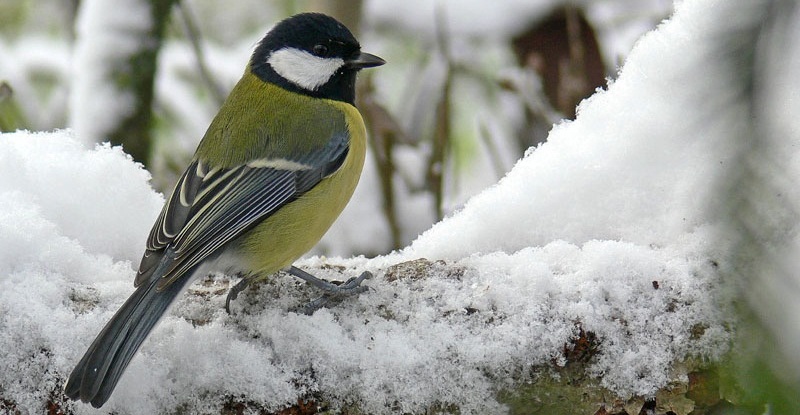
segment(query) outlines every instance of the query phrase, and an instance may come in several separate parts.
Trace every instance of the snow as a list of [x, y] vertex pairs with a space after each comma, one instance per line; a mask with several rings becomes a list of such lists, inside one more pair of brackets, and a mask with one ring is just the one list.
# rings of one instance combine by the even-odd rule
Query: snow
[[[0, 178], [0, 260], [0, 349], [4, 351], [1, 384], [4, 396], [13, 398], [24, 412], [40, 412], [48, 390], [58, 390], [65, 368], [71, 364], [78, 352], [75, 340], [94, 336], [96, 329], [130, 291], [131, 263], [141, 258], [140, 245], [149, 231], [141, 224], [153, 221], [164, 200], [148, 187], [149, 174], [117, 148], [100, 145], [90, 150], [79, 144], [71, 133], [57, 131], [49, 133], [8, 133], [0, 135]], [[104, 312], [97, 313], [92, 325], [75, 325], [75, 315], [90, 303], [97, 303]]]
[[[40, 226], [54, 227], [55, 234], [78, 242], [85, 250], [123, 260], [138, 261], [141, 255], [141, 241], [145, 240], [149, 230], [138, 225], [154, 220], [163, 203], [163, 198], [152, 191], [147, 183], [151, 176], [139, 165], [135, 164], [119, 149], [100, 144], [90, 151], [75, 141], [75, 135], [65, 132], [31, 134], [19, 133], [3, 134], [0, 156], [0, 191], [17, 200], [9, 206], [29, 206], [28, 214], [41, 219]], [[13, 209], [3, 209], [5, 215], [12, 215]], [[30, 222], [14, 220], [19, 227]], [[108, 234], [113, 228], [113, 235]]]
[[[496, 0], [491, 2], [446, 0], [436, 2], [412, 1], [387, 3], [379, 1], [365, 2], [365, 14], [374, 26], [382, 25], [402, 27], [406, 33], [414, 33], [416, 37], [429, 44], [435, 43], [436, 33], [442, 23], [447, 33], [451, 34], [456, 47], [453, 51], [472, 49], [467, 45], [461, 44], [464, 39], [471, 40], [476, 39], [489, 40], [508, 39], [526, 30], [530, 24], [565, 6], [565, 2], [558, 0], [542, 0], [533, 2], [526, 0]], [[600, 37], [606, 62], [616, 62], [627, 54], [636, 40], [656, 23], [672, 11], [672, 2], [668, 0], [579, 0], [566, 3], [583, 9]]]
[[[126, 414], [174, 412], [217, 412], [225, 402], [243, 400], [274, 410], [309, 397], [322, 398], [335, 408], [355, 404], [365, 413], [421, 412], [434, 405], [458, 404], [461, 413], [503, 413], [496, 391], [534, 379], [536, 368], [565, 364], [562, 348], [582, 330], [594, 333], [601, 343], [599, 354], [589, 363], [589, 374], [615, 394], [647, 396], [683, 375], [672, 371], [674, 362], [693, 357], [714, 360], [726, 353], [734, 323], [720, 274], [731, 249], [720, 221], [722, 207], [711, 195], [736, 158], [746, 107], [729, 102], [727, 67], [710, 58], [720, 33], [738, 28], [744, 21], [730, 18], [741, 4], [710, 0], [684, 0], [673, 18], [639, 40], [615, 82], [580, 105], [577, 120], [554, 126], [547, 143], [529, 151], [503, 180], [474, 198], [399, 252], [371, 259], [309, 257], [297, 263], [323, 278], [343, 279], [367, 269], [376, 273], [368, 292], [308, 317], [288, 311], [314, 294], [286, 275], [242, 293], [228, 316], [222, 308], [227, 279], [219, 276], [194, 285], [157, 327], [132, 362], [103, 411]], [[81, 131], [0, 134], [0, 339], [0, 391], [23, 412], [41, 412], [101, 327], [132, 290], [133, 273], [146, 236], [164, 198], [149, 188], [149, 175], [118, 148], [84, 146]], [[782, 155], [796, 170], [799, 145], [794, 141], [783, 144]], [[422, 276], [411, 265], [395, 266], [424, 257], [431, 260]], [[85, 404], [67, 403], [75, 413], [97, 413]], [[796, 121], [782, 119], [789, 131], [797, 131]], [[784, 328], [796, 328], [796, 320], [788, 319]]]
[[411, 33], [416, 33], [427, 39], [434, 39], [440, 22], [446, 26], [448, 31], [459, 36], [470, 36], [490, 34], [507, 37], [524, 26], [532, 15], [541, 15], [562, 4], [555, 0], [536, 2], [521, 0], [502, 0], [494, 3], [478, 2], [463, 3], [457, 0], [447, 0], [438, 2], [398, 2], [388, 6], [375, 1], [366, 3], [366, 13], [371, 20], [381, 24], [402, 25]]
[[69, 124], [84, 142], [90, 143], [103, 141], [117, 123], [133, 111], [135, 96], [115, 86], [121, 81], [112, 77], [114, 71], [125, 73], [125, 68], [116, 68], [108, 62], [115, 62], [122, 58], [128, 58], [141, 49], [149, 49], [154, 41], [148, 39], [148, 33], [152, 24], [151, 11], [146, 1], [130, 0], [111, 2], [100, 0], [89, 0], [82, 3], [76, 21], [77, 41], [73, 59], [72, 90], [70, 96], [70, 105]]

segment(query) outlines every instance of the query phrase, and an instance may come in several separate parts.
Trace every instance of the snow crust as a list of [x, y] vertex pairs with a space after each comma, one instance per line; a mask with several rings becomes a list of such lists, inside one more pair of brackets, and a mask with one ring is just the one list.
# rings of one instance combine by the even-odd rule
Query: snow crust
[[[730, 138], [741, 124], [742, 108], [713, 106], [726, 90], [726, 72], [709, 60], [712, 37], [737, 20], [719, 18], [734, 7], [723, 1], [685, 0], [674, 17], [638, 42], [615, 83], [581, 104], [576, 121], [555, 126], [547, 143], [530, 151], [501, 182], [472, 199], [461, 210], [433, 227], [402, 252], [371, 259], [306, 258], [297, 264], [324, 278], [344, 279], [363, 270], [375, 271], [369, 292], [308, 317], [287, 311], [313, 295], [286, 275], [241, 295], [230, 317], [223, 310], [225, 277], [196, 284], [154, 331], [131, 364], [103, 412], [138, 414], [169, 412], [178, 406], [187, 412], [217, 412], [226, 401], [246, 400], [273, 410], [307, 397], [322, 398], [335, 407], [354, 403], [366, 413], [420, 412], [436, 404], [457, 404], [462, 413], [504, 413], [496, 391], [533, 379], [541, 367], [564, 364], [563, 347], [582, 330], [596, 334], [602, 349], [588, 368], [602, 385], [623, 396], [652, 394], [679, 375], [671, 371], [672, 362], [690, 357], [714, 359], [727, 351], [731, 323], [718, 270], [727, 258], [727, 241], [718, 226], [719, 208], [709, 196], [738, 150]], [[148, 187], [149, 175], [117, 148], [81, 146], [81, 138], [70, 131], [0, 134], [0, 350], [0, 392], [24, 411], [40, 413], [99, 330], [132, 290], [131, 284], [145, 237], [164, 199]], [[389, 266], [422, 257], [438, 261], [422, 279], [408, 273], [389, 281], [383, 273]], [[69, 403], [75, 413], [97, 413], [87, 405]]]

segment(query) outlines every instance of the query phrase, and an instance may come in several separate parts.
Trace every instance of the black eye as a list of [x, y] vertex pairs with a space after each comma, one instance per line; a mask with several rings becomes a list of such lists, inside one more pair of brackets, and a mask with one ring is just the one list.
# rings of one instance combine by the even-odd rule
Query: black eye
[[316, 44], [312, 49], [314, 55], [318, 56], [323, 57], [327, 56], [328, 52], [328, 48], [326, 45], [320, 44]]

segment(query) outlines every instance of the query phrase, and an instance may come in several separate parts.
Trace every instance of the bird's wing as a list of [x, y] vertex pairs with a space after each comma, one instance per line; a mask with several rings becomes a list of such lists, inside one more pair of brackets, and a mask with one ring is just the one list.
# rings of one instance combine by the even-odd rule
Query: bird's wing
[[232, 168], [211, 168], [200, 160], [194, 160], [178, 181], [172, 194], [155, 223], [147, 242], [147, 247], [135, 281], [136, 287], [150, 279], [154, 271], [162, 261], [167, 260], [172, 263], [162, 277], [158, 289], [162, 289], [215, 252], [224, 245], [267, 217], [312, 188], [324, 178], [337, 170], [345, 160], [349, 147], [349, 136], [345, 131], [336, 134], [323, 146], [303, 155], [291, 158], [256, 159]]

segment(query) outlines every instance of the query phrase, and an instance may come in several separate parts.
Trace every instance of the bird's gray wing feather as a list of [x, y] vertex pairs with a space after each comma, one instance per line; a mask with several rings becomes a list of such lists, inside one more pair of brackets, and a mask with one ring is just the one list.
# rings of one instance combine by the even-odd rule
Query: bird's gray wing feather
[[312, 188], [325, 177], [338, 169], [348, 153], [349, 136], [344, 132], [331, 138], [326, 145], [310, 153], [290, 159], [261, 159], [227, 169], [208, 168], [202, 161], [195, 160], [181, 178], [157, 220], [150, 234], [135, 285], [145, 282], [167, 254], [170, 265], [163, 274], [157, 289], [161, 290], [235, 238], [288, 203]]

